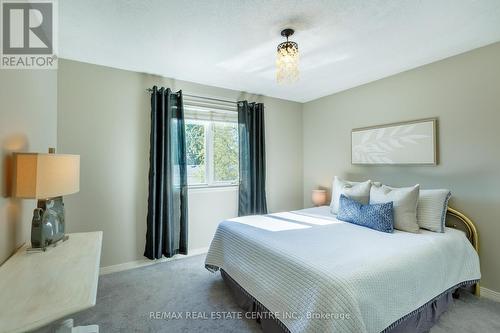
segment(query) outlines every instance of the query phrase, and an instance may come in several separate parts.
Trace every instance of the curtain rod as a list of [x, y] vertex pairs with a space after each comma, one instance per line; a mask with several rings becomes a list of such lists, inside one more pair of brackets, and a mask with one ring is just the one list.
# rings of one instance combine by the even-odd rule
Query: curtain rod
[[[220, 102], [235, 104], [237, 104], [237, 102], [236, 101], [232, 101], [220, 99], [207, 97], [203, 96], [196, 95], [183, 93], [183, 96], [189, 97], [198, 98], [215, 101]], [[154, 90], [153, 89], [149, 88], [145, 90], [150, 93]]]

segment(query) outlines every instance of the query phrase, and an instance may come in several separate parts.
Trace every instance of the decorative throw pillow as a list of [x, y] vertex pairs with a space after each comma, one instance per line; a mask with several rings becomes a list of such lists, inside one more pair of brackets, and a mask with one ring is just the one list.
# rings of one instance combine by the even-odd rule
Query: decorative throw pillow
[[446, 189], [436, 189], [434, 190], [420, 190], [419, 199], [417, 209], [417, 220], [419, 227], [425, 229], [437, 232], [445, 232], [445, 222], [448, 204], [448, 202], [451, 196], [451, 192]]
[[363, 182], [355, 182], [347, 181], [335, 176], [332, 187], [332, 198], [330, 206], [332, 214], [337, 214], [339, 207], [339, 201], [341, 194], [343, 194], [363, 204], [369, 204], [369, 199], [371, 184], [370, 180]]
[[418, 184], [412, 187], [398, 188], [393, 188], [385, 185], [379, 186], [372, 186], [370, 193], [370, 204], [393, 202], [394, 220], [394, 228], [404, 231], [415, 233], [419, 233], [419, 226], [417, 222], [417, 206], [419, 194], [419, 186]]
[[341, 194], [339, 202], [339, 209], [337, 219], [383, 232], [392, 233], [394, 228], [393, 211], [393, 203], [391, 202], [379, 204], [362, 204]]

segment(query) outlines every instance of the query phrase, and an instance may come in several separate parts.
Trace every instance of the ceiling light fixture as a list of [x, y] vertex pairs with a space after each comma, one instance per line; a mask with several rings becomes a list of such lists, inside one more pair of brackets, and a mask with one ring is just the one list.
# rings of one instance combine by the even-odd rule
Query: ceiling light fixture
[[287, 39], [286, 42], [280, 43], [277, 48], [277, 55], [276, 64], [277, 70], [276, 75], [276, 79], [279, 84], [284, 84], [297, 82], [299, 78], [299, 60], [298, 43], [288, 40], [289, 36], [293, 35], [294, 30], [288, 28], [281, 31], [281, 35]]

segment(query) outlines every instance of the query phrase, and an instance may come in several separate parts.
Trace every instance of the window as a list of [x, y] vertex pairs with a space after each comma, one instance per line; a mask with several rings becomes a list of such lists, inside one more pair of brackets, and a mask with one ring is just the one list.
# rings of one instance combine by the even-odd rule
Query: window
[[186, 138], [186, 148], [187, 170], [188, 184], [203, 184], [207, 182], [206, 161], [206, 130], [206, 122], [203, 122], [187, 119], [185, 124]]
[[191, 98], [184, 101], [185, 117], [187, 167], [188, 185], [192, 187], [214, 186], [237, 185], [239, 178], [239, 167], [238, 134], [237, 114], [234, 109], [236, 105], [216, 105], [212, 102], [207, 102], [202, 99], [193, 100]]

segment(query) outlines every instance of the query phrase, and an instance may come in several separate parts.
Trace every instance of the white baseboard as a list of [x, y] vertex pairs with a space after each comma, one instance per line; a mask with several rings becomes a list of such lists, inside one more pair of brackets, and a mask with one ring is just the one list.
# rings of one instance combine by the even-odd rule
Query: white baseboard
[[188, 251], [189, 255], [176, 255], [171, 258], [166, 258], [164, 257], [160, 259], [155, 260], [143, 259], [124, 263], [110, 266], [102, 267], [100, 269], [100, 275], [104, 275], [108, 274], [127, 270], [151, 265], [170, 261], [174, 260], [178, 260], [198, 255], [203, 254], [208, 252], [208, 247], [204, 248], [193, 249]]
[[482, 287], [480, 287], [480, 296], [494, 301], [500, 302], [500, 292], [495, 291]]

